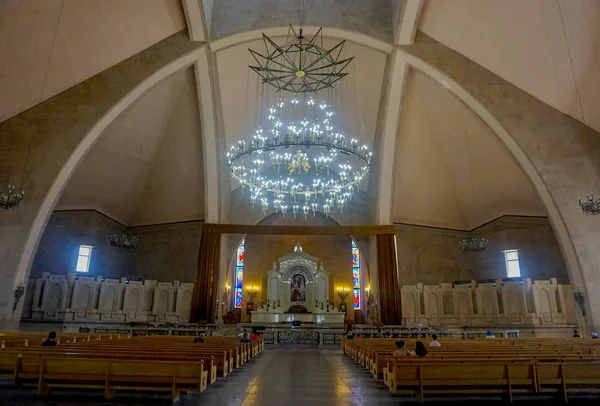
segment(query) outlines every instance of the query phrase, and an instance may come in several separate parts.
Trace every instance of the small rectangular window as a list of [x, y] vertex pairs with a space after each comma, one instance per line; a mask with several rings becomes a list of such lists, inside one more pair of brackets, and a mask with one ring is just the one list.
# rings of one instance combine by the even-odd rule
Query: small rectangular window
[[91, 258], [92, 250], [92, 246], [80, 245], [79, 250], [76, 268], [76, 272], [88, 272]]
[[507, 272], [507, 276], [511, 278], [514, 277], [521, 277], [518, 254], [518, 250], [508, 250], [504, 252]]

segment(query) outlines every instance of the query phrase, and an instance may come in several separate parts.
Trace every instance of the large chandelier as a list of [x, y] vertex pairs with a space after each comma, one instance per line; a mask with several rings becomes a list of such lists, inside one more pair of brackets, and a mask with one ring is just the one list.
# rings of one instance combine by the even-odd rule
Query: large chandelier
[[323, 48], [322, 26], [311, 39], [304, 37], [302, 28], [298, 35], [290, 24], [286, 43], [280, 46], [263, 33], [263, 39], [266, 56], [249, 48], [249, 50], [259, 66], [250, 66], [262, 79], [263, 83], [274, 86], [278, 92], [283, 90], [295, 93], [309, 92], [314, 93], [322, 89], [328, 88], [348, 74], [344, 70], [354, 57], [342, 58], [342, 52], [345, 44], [345, 40], [328, 50]]
[[248, 187], [253, 207], [259, 205], [265, 215], [269, 209], [284, 215], [289, 211], [295, 216], [300, 213], [307, 217], [310, 212], [314, 216], [317, 211], [321, 211], [327, 215], [335, 208], [341, 211], [348, 203], [369, 172], [372, 156], [367, 147], [337, 131], [332, 122], [333, 113], [325, 102], [318, 103], [312, 98], [303, 101], [293, 98], [288, 101], [280, 101], [269, 109], [265, 128], [259, 127], [250, 142], [238, 141], [237, 145], [231, 146], [227, 155], [228, 165], [232, 175], [240, 185], [243, 192]]
[[114, 233], [109, 235], [109, 240], [111, 245], [121, 248], [132, 249], [136, 247], [139, 241], [138, 237], [129, 235], [125, 233], [119, 235]]
[[462, 239], [459, 243], [463, 251], [480, 251], [486, 249], [489, 242], [488, 239], [481, 237], [471, 237]]
[[581, 208], [583, 213], [587, 215], [596, 215], [600, 214], [600, 200], [594, 198], [593, 192], [587, 196], [585, 200], [579, 198], [579, 204]]
[[5, 210], [14, 208], [18, 207], [26, 192], [23, 191], [19, 193], [14, 193], [15, 189], [13, 185], [9, 185], [6, 191], [0, 189], [0, 207]]

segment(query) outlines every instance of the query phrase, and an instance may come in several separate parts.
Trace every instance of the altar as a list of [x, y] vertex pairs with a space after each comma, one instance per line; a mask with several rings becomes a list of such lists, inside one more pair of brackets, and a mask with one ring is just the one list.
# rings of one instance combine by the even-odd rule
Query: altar
[[[326, 325], [335, 324], [344, 325], [345, 313], [333, 308], [333, 302], [329, 300], [329, 282], [330, 276], [319, 259], [303, 252], [299, 241], [294, 248], [294, 252], [275, 261], [272, 268], [268, 273], [267, 303], [263, 304], [259, 309], [251, 312], [251, 323], [290, 323], [297, 322]], [[276, 266], [279, 261], [279, 268]]]

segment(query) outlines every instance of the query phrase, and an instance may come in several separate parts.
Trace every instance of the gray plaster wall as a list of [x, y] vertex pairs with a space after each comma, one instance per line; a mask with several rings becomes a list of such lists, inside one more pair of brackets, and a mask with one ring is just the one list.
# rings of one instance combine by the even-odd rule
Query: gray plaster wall
[[128, 275], [133, 263], [133, 251], [111, 246], [109, 240], [109, 234], [128, 232], [127, 227], [95, 211], [87, 210], [80, 211], [57, 211], [52, 214], [36, 253], [31, 272], [30, 278], [38, 278], [45, 272], [53, 274], [66, 274], [75, 272], [80, 245], [92, 245], [92, 254], [88, 273], [84, 276], [94, 276], [99, 275], [109, 278], [117, 278]]
[[139, 276], [148, 279], [169, 282], [175, 280], [193, 283], [196, 275], [203, 221], [192, 221], [182, 223], [137, 227], [132, 228], [132, 232], [141, 240], [133, 255], [133, 265], [130, 271], [130, 275]]
[[[496, 220], [471, 232], [467, 232], [410, 225], [396, 225], [397, 248], [400, 285], [413, 285], [420, 283], [433, 285], [458, 281], [478, 279], [494, 279], [507, 277], [503, 250], [517, 249], [519, 253], [519, 262], [522, 277], [537, 280], [546, 280], [556, 277], [560, 283], [569, 283], [566, 267], [557, 241], [548, 219], [506, 216]], [[488, 247], [484, 250], [476, 252], [463, 252], [459, 244], [461, 239], [474, 235], [486, 237], [489, 241]]]
[[[327, 27], [335, 27], [363, 33], [388, 42], [392, 42], [392, 6], [389, 0], [310, 0], [308, 10], [306, 24]], [[289, 0], [220, 0], [213, 2], [210, 37], [213, 40], [241, 32], [268, 27], [287, 25], [291, 24], [297, 27], [299, 22], [298, 1]]]
[[[77, 210], [73, 211], [55, 211], [49, 221], [35, 256], [30, 278], [40, 277], [44, 271], [53, 274], [65, 274], [75, 272], [79, 245], [93, 245], [89, 271], [85, 276], [94, 276], [98, 275], [108, 278], [132, 277], [169, 282], [175, 280], [183, 282], [194, 282], [197, 269], [199, 250], [203, 221], [196, 221], [136, 227], [127, 227], [96, 211], [90, 210]], [[130, 250], [110, 245], [109, 238], [110, 233], [126, 233], [138, 237], [139, 242], [136, 248]]]

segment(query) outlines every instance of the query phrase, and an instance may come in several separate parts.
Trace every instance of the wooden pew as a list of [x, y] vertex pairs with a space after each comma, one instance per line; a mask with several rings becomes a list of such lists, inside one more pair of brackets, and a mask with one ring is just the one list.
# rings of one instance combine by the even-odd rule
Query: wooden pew
[[[538, 393], [549, 392], [562, 393], [566, 401], [569, 392], [600, 393], [600, 357], [596, 356], [596, 349], [600, 350], [600, 343], [596, 340], [561, 339], [557, 340], [468, 340], [442, 340], [442, 347], [428, 347], [428, 357], [393, 357], [396, 339], [363, 339], [359, 340], [343, 340], [342, 345], [344, 352], [370, 370], [375, 379], [383, 379], [392, 392], [412, 394], [422, 401], [426, 394], [475, 393], [479, 394], [496, 393], [505, 395], [511, 401], [513, 393]], [[415, 340], [404, 340], [410, 348], [414, 348]]]
[[202, 362], [113, 360], [109, 359], [93, 359], [38, 357], [19, 357], [15, 368], [14, 381], [16, 386], [33, 386], [37, 388], [37, 395], [47, 395], [53, 388], [103, 389], [105, 398], [111, 399], [117, 390], [171, 391], [174, 401], [179, 397], [180, 392], [201, 392], [206, 389], [208, 374]]

